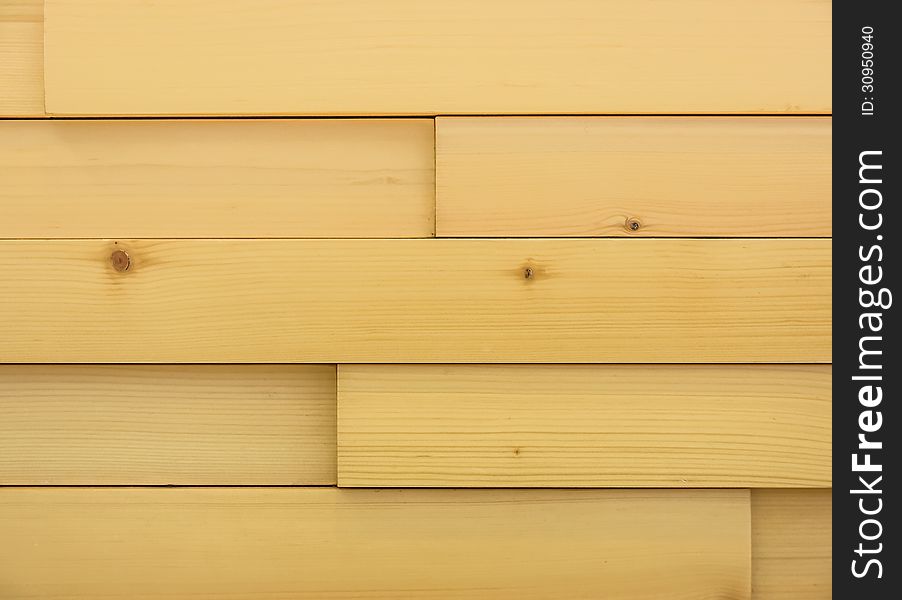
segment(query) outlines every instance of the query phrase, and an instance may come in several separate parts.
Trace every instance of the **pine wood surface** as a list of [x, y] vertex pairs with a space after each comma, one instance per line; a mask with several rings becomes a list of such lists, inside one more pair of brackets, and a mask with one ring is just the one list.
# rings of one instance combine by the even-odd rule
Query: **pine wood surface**
[[0, 121], [0, 158], [4, 174], [0, 181], [0, 238], [125, 238], [432, 237], [434, 229], [434, 194], [433, 121], [428, 119], [256, 120], [229, 120]]
[[831, 483], [831, 366], [785, 365], [339, 365], [338, 473], [340, 486], [399, 487], [829, 487]]
[[798, 490], [772, 489], [752, 491], [752, 583], [754, 600], [828, 600], [832, 598], [832, 489]]
[[[0, 0], [0, 118], [9, 117], [44, 116], [43, 49], [43, 0]], [[0, 141], [4, 137], [0, 133]]]
[[750, 588], [749, 500], [748, 491], [488, 490], [340, 490], [332, 488], [6, 489], [0, 489], [0, 589], [5, 599], [44, 598], [146, 599], [185, 597], [236, 599], [409, 598], [565, 599], [602, 597], [623, 600], [723, 598], [730, 600], [748, 600]]
[[334, 366], [202, 365], [155, 366], [101, 365], [1, 365], [0, 370], [0, 485], [334, 485], [336, 474], [336, 386]]
[[831, 245], [829, 240], [126, 240], [17, 240], [0, 242], [0, 277], [7, 287], [0, 300], [0, 362], [214, 362], [403, 362], [597, 363], [602, 362], [831, 362]]
[[830, 118], [747, 117], [441, 117], [436, 120], [436, 191], [437, 235], [447, 237], [576, 237], [599, 236], [650, 237], [831, 237], [832, 126]]
[[119, 115], [348, 115], [700, 113], [779, 114], [829, 113], [831, 109], [831, 3], [805, 0], [716, 1], [704, 0], [500, 0], [496, 1], [448, 0], [426, 3], [413, 0], [311, 0], [289, 4], [278, 0], [230, 0], [227, 10], [213, 0], [158, 0], [47, 0], [45, 33], [47, 109], [52, 114]]

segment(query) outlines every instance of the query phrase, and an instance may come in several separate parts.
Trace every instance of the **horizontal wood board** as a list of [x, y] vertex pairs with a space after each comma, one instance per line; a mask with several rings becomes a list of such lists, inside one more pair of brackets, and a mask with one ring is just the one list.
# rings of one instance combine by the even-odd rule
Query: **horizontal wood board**
[[437, 236], [451, 237], [577, 237], [600, 236], [656, 237], [831, 237], [832, 124], [830, 118], [814, 117], [441, 117], [436, 120], [436, 190]]
[[0, 181], [0, 238], [129, 238], [432, 237], [434, 229], [434, 127], [431, 119], [252, 120], [0, 121], [0, 160], [4, 171]]
[[698, 113], [830, 113], [831, 109], [831, 3], [806, 0], [666, 0], [503, 0], [489, 3], [472, 0], [443, 0], [425, 4], [415, 0], [388, 0], [376, 3], [363, 0], [284, 2], [277, 0], [232, 0], [226, 11], [214, 0], [158, 0], [47, 0], [45, 33], [47, 108], [53, 114], [116, 115], [347, 115]]
[[151, 599], [194, 596], [226, 599], [419, 598], [564, 599], [601, 597], [622, 600], [722, 598], [732, 600], [748, 600], [750, 571], [748, 491], [422, 490], [346, 490], [313, 488], [201, 489], [6, 489], [0, 489], [0, 590], [4, 599], [45, 598]]
[[585, 365], [339, 365], [338, 483], [343, 486], [388, 487], [826, 487], [831, 486], [831, 367], [827, 365]]
[[119, 240], [10, 240], [0, 242], [0, 278], [7, 286], [0, 302], [0, 362], [161, 362], [474, 363], [717, 362], [831, 362], [831, 243], [827, 240]]
[[0, 370], [0, 485], [334, 485], [336, 474], [336, 379], [334, 366], [190, 365], [166, 366], [140, 365], [1, 365]]

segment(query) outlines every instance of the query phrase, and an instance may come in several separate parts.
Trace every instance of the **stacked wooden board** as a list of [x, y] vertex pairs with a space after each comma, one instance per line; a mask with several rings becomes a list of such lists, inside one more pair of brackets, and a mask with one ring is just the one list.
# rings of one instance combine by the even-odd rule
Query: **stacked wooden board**
[[205, 0], [0, 0], [0, 546], [0, 598], [550, 598], [800, 600], [830, 598], [831, 419], [830, 3], [798, 0], [727, 1], [499, 0], [484, 2]]

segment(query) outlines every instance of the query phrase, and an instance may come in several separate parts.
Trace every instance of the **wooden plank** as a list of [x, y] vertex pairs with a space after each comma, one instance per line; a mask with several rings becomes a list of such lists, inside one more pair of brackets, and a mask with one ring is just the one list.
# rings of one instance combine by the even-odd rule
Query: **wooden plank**
[[757, 600], [828, 600], [832, 597], [832, 490], [791, 490], [752, 490], [752, 576], [753, 598]]
[[[630, 117], [440, 117], [436, 124], [436, 185], [437, 235], [454, 237], [635, 236], [668, 237], [831, 237], [831, 122], [830, 118]], [[635, 219], [638, 229], [629, 226]]]
[[261, 114], [350, 115], [420, 114], [825, 113], [831, 112], [831, 3], [805, 0], [722, 0], [684, 0], [665, 2], [654, 0], [505, 0], [487, 3], [475, 0], [444, 0], [425, 4], [417, 0], [362, 0], [286, 2], [278, 0], [232, 0], [227, 11], [215, 0], [46, 0], [47, 107], [53, 114], [220, 115]]
[[[0, 279], [6, 286], [0, 302], [0, 362], [518, 362], [831, 362], [831, 240], [431, 240], [14, 240], [0, 242]], [[125, 259], [129, 255], [129, 270], [117, 273], [110, 258]]]
[[4, 598], [73, 598], [142, 599], [197, 597], [226, 599], [419, 598], [553, 599], [602, 598], [621, 600], [720, 598], [749, 599], [749, 503], [747, 491], [399, 490], [157, 488], [151, 489], [0, 489], [0, 587]]
[[44, 116], [43, 46], [43, 0], [0, 0], [0, 117]]
[[250, 366], [0, 365], [0, 485], [167, 485], [327, 485], [335, 483], [335, 368], [331, 366]]
[[433, 121], [429, 119], [352, 120], [42, 121], [0, 123], [0, 160], [6, 168], [0, 183], [0, 238], [106, 237], [432, 237], [434, 224], [434, 178]]
[[580, 366], [576, 365], [339, 365], [338, 483], [346, 487], [809, 487], [831, 485], [831, 366], [633, 365]]

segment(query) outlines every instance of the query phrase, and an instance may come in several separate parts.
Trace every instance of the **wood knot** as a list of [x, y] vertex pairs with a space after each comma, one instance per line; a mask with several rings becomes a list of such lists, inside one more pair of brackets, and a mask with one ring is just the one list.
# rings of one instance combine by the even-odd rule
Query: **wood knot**
[[637, 218], [631, 217], [626, 220], [626, 228], [630, 231], [634, 232], [638, 231], [641, 227], [641, 222]]
[[118, 272], [124, 272], [128, 270], [130, 266], [130, 256], [126, 251], [119, 249], [113, 251], [110, 257], [110, 261], [113, 268]]
[[534, 282], [542, 280], [547, 276], [548, 270], [544, 264], [531, 258], [525, 258], [516, 269], [511, 271], [516, 276], [526, 285], [532, 286]]

